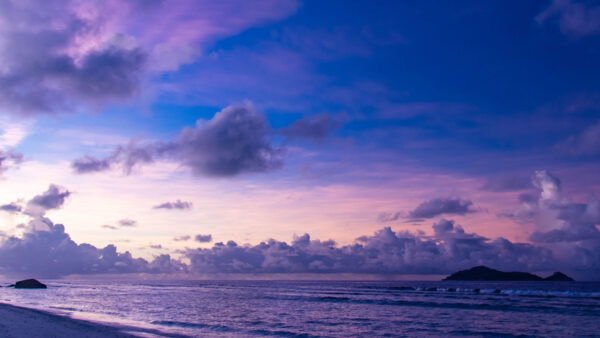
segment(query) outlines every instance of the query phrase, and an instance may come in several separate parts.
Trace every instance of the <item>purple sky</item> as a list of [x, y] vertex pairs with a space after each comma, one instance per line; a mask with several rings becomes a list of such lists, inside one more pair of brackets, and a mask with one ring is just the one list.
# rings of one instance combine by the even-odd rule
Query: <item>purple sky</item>
[[179, 274], [232, 273], [342, 273], [378, 275], [441, 275], [480, 264], [500, 269], [546, 273], [561, 269], [579, 279], [597, 279], [600, 274], [600, 95], [600, 3], [569, 0], [432, 2], [262, 1], [60, 0], [0, 1], [0, 187], [0, 275], [64, 276], [71, 274], [131, 273]]

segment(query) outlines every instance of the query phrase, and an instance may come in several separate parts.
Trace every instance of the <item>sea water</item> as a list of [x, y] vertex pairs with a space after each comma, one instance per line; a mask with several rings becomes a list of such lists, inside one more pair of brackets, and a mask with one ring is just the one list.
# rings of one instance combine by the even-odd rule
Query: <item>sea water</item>
[[564, 282], [440, 282], [280, 281], [183, 281], [56, 280], [47, 282], [50, 288], [43, 290], [21, 290], [10, 288], [0, 288], [0, 300], [7, 303], [68, 314], [78, 318], [144, 327], [165, 335], [210, 336], [279, 336], [322, 337], [379, 336], [522, 336], [543, 337], [600, 336], [600, 283]]

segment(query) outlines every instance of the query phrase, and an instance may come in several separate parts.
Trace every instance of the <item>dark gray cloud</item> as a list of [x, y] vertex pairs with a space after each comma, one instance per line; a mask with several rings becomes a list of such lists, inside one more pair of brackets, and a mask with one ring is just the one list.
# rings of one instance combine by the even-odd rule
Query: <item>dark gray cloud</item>
[[252, 172], [264, 172], [280, 167], [282, 163], [281, 158], [282, 150], [274, 147], [268, 139], [270, 129], [264, 117], [253, 109], [249, 107], [236, 107], [230, 106], [219, 112], [210, 120], [198, 120], [195, 128], [184, 128], [175, 140], [167, 143], [159, 142], [140, 143], [132, 142], [128, 145], [119, 147], [111, 156], [104, 159], [98, 159], [88, 156], [75, 160], [72, 165], [76, 173], [84, 173], [107, 170], [114, 164], [120, 164], [126, 173], [130, 173], [135, 166], [151, 163], [158, 159], [171, 160], [191, 169], [193, 175], [225, 177]]
[[137, 226], [137, 222], [136, 220], [125, 218], [127, 219], [122, 219], [117, 222], [120, 227], [133, 227]]
[[196, 128], [184, 128], [175, 142], [163, 146], [159, 151], [169, 157], [174, 158], [190, 168], [194, 174], [212, 176], [230, 176], [246, 172], [264, 172], [281, 166], [280, 152], [271, 145], [267, 138], [269, 128], [264, 117], [253, 109], [246, 107], [228, 107], [219, 112], [209, 121], [198, 121]]
[[583, 37], [600, 33], [600, 5], [592, 1], [553, 0], [551, 5], [542, 12], [536, 17], [536, 21], [541, 24], [545, 23], [549, 21], [557, 22], [562, 33], [574, 37]]
[[462, 200], [458, 198], [435, 198], [424, 202], [419, 205], [413, 210], [408, 213], [406, 217], [413, 219], [426, 219], [435, 217], [440, 215], [447, 214], [464, 215], [475, 211], [471, 208], [472, 202], [468, 200]]
[[195, 236], [195, 241], [202, 243], [207, 243], [212, 241], [212, 235], [210, 234], [199, 234]]
[[319, 143], [324, 141], [336, 130], [341, 126], [341, 120], [323, 112], [322, 114], [314, 115], [297, 120], [290, 125], [286, 127], [279, 129], [279, 132], [286, 137], [296, 139], [305, 139]]
[[8, 204], [2, 205], [0, 206], [0, 210], [5, 211], [11, 213], [20, 213], [23, 209], [23, 207], [19, 204], [17, 202], [13, 202]]
[[193, 203], [185, 201], [182, 201], [178, 199], [179, 200], [177, 200], [173, 202], [167, 202], [154, 206], [153, 209], [178, 209], [183, 210], [192, 208]]
[[40, 1], [24, 2], [3, 1], [0, 5], [1, 36], [2, 44], [0, 48], [3, 67], [0, 73], [0, 104], [15, 112], [23, 114], [50, 113], [73, 108], [80, 104], [95, 106], [114, 100], [123, 100], [134, 94], [138, 89], [139, 78], [146, 60], [146, 54], [139, 49], [126, 47], [124, 43], [103, 44], [94, 49], [85, 50], [80, 47], [81, 41], [91, 38], [99, 28], [97, 23], [93, 19], [75, 15], [68, 10], [72, 7], [67, 1], [60, 0], [49, 4]]

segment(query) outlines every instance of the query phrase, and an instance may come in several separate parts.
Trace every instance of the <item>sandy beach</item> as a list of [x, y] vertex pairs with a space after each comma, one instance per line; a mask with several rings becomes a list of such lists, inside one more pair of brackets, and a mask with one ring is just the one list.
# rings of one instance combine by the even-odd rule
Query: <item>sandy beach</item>
[[163, 337], [164, 335], [157, 331], [143, 328], [124, 326], [110, 326], [101, 324], [72, 318], [38, 310], [0, 303], [0, 337], [12, 337], [16, 338], [23, 337], [87, 337], [92, 338], [99, 337]]

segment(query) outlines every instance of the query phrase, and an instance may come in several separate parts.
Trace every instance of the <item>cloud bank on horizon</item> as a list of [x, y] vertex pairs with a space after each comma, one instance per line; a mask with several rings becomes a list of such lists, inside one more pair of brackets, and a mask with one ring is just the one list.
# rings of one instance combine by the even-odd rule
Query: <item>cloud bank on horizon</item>
[[[388, 226], [372, 234], [358, 237], [353, 244], [338, 246], [334, 240], [311, 239], [310, 235], [295, 236], [291, 243], [270, 239], [255, 245], [241, 245], [234, 241], [218, 242], [210, 248], [188, 248], [178, 252], [179, 259], [163, 253], [150, 261], [142, 258], [134, 258], [129, 252], [119, 253], [113, 244], [98, 248], [89, 244], [77, 244], [72, 240], [62, 224], [55, 224], [43, 215], [46, 210], [60, 208], [71, 193], [66, 189], [53, 185], [45, 192], [28, 200], [25, 214], [32, 217], [22, 237], [3, 235], [0, 244], [0, 274], [34, 274], [46, 277], [58, 277], [71, 274], [128, 273], [197, 273], [201, 274], [220, 273], [347, 273], [384, 275], [405, 274], [446, 274], [475, 265], [486, 265], [501, 269], [519, 269], [529, 271], [542, 271], [565, 270], [581, 278], [592, 278], [600, 272], [600, 230], [594, 225], [600, 223], [600, 209], [597, 199], [585, 204], [573, 203], [561, 195], [560, 181], [546, 171], [537, 171], [531, 180], [537, 189], [536, 195], [521, 199], [524, 207], [505, 216], [522, 219], [535, 219], [536, 231], [531, 234], [531, 243], [516, 243], [501, 237], [493, 239], [469, 232], [452, 220], [441, 218], [432, 225], [432, 234], [402, 230], [395, 232]], [[199, 234], [194, 237], [196, 242], [206, 243], [214, 240], [211, 234]], [[121, 227], [137, 225], [134, 220], [124, 219], [118, 222]], [[192, 236], [182, 236], [175, 241], [188, 241]], [[39, 208], [37, 212], [28, 211], [33, 204]], [[151, 245], [156, 249], [163, 249], [162, 245]], [[15, 212], [14, 208], [7, 208], [7, 212]]]

